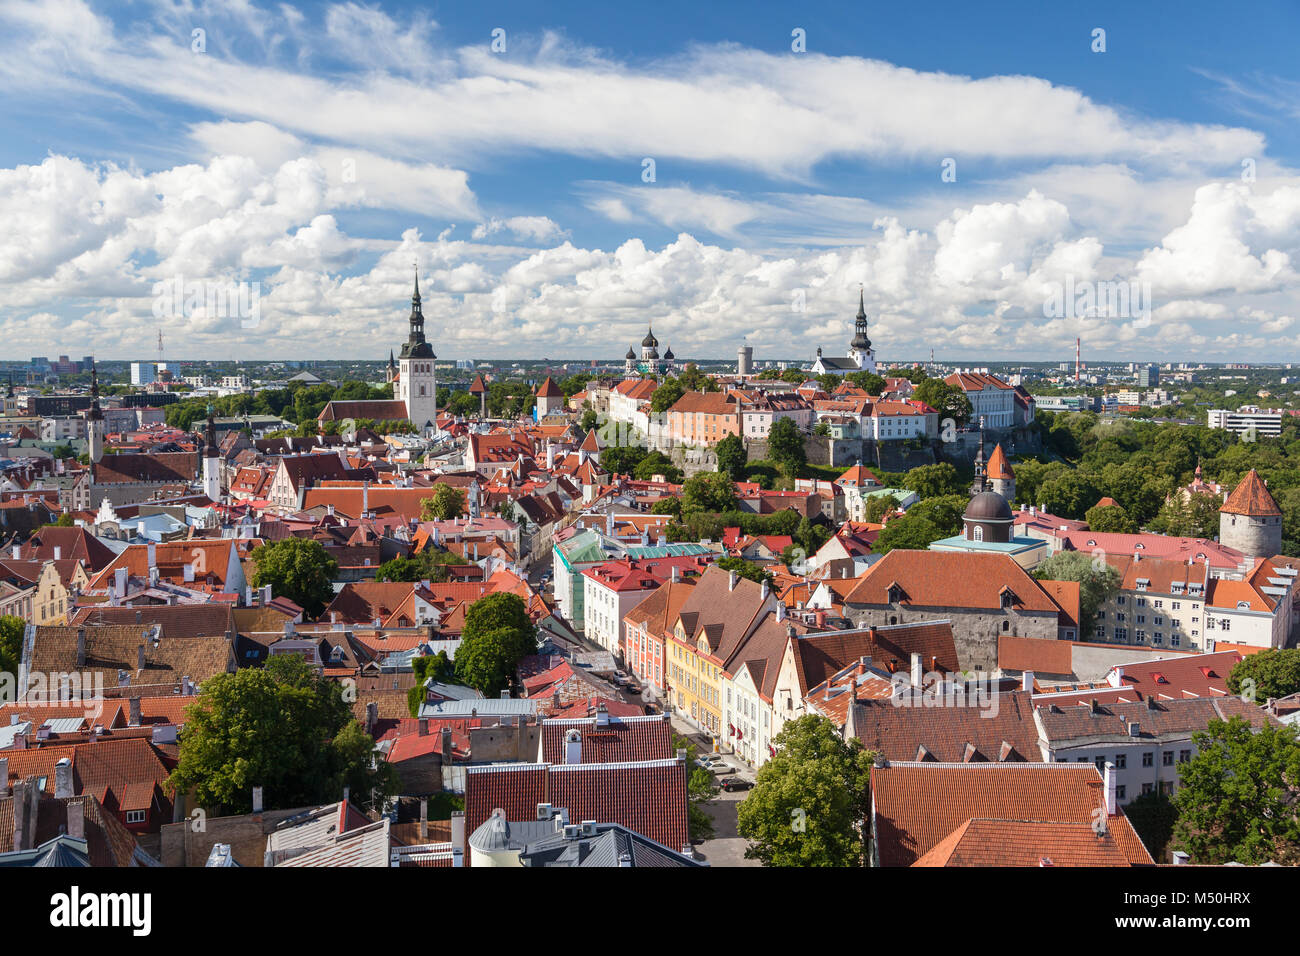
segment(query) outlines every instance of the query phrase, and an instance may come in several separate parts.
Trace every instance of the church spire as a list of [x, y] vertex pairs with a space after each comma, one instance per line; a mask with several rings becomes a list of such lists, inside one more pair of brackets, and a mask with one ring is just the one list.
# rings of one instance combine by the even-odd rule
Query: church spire
[[424, 319], [418, 281], [418, 267], [415, 273], [415, 280], [409, 324], [409, 333], [407, 342], [402, 345], [402, 358], [421, 358], [432, 359], [436, 357], [426, 339], [424, 331]]
[[859, 309], [855, 318], [855, 334], [850, 344], [851, 349], [861, 352], [870, 352], [871, 344], [867, 334], [868, 326], [864, 300], [864, 290], [860, 287], [860, 300]]
[[[104, 416], [100, 404], [100, 396], [96, 364], [92, 358], [91, 381], [91, 388], [92, 404], [87, 416], [90, 421], [102, 421]], [[12, 378], [11, 380], [11, 395], [12, 393]]]

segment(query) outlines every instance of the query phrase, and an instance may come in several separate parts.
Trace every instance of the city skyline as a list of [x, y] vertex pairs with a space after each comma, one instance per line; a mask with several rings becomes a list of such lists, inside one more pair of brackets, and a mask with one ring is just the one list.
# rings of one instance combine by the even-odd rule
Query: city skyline
[[[524, 354], [573, 354], [572, 362], [620, 355], [650, 325], [680, 356], [729, 361], [742, 341], [762, 360], [809, 361], [819, 346], [836, 355], [850, 341], [857, 289], [864, 288], [871, 339], [882, 364], [934, 356], [956, 364], [1067, 360], [1078, 336], [1107, 361], [1285, 361], [1300, 274], [1300, 142], [1290, 126], [1295, 73], [1285, 41], [1296, 11], [1265, 3], [1275, 30], [1215, 17], [1205, 5], [1182, 7], [1178, 22], [1104, 3], [1081, 15], [1013, 4], [993, 13], [940, 4], [940, 12], [874, 11], [859, 25], [824, 4], [789, 12], [761, 4], [745, 19], [668, 3], [655, 15], [567, 12], [562, 21], [519, 3], [472, 15], [418, 5], [134, 6], [31, 0], [0, 9], [7, 142], [0, 146], [0, 214], [12, 227], [0, 250], [0, 332], [28, 355], [69, 351], [145, 359], [161, 326], [172, 348], [224, 359], [372, 359], [402, 342], [413, 266], [421, 270], [429, 337], [441, 359], [513, 360]], [[1079, 285], [1105, 303], [1109, 286], [1131, 288], [1144, 306], [1091, 316], [1048, 304]], [[160, 301], [177, 282], [222, 295], [212, 314]]]

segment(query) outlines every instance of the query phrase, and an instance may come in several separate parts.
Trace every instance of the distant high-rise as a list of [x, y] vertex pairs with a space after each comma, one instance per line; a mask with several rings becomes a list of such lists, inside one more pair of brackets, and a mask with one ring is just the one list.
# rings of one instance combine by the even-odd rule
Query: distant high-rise
[[1151, 364], [1141, 366], [1138, 371], [1138, 383], [1140, 388], [1151, 388], [1157, 386], [1160, 378], [1158, 365]]

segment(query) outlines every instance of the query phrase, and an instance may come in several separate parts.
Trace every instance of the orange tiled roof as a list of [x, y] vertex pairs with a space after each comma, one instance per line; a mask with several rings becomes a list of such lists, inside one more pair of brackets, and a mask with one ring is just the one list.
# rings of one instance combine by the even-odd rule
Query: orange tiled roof
[[1281, 510], [1256, 470], [1252, 468], [1233, 491], [1220, 509], [1221, 513], [1236, 514], [1254, 517], [1271, 516], [1281, 516]]

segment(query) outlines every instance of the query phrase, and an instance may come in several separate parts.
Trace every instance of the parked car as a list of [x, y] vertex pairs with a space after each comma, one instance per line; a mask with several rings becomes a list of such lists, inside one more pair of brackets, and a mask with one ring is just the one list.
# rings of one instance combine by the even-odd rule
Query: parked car
[[711, 772], [713, 771], [713, 763], [705, 755], [697, 758], [693, 761], [696, 766]]
[[754, 784], [752, 781], [737, 776], [729, 779], [722, 783], [722, 789], [729, 792], [745, 791], [753, 788]]

